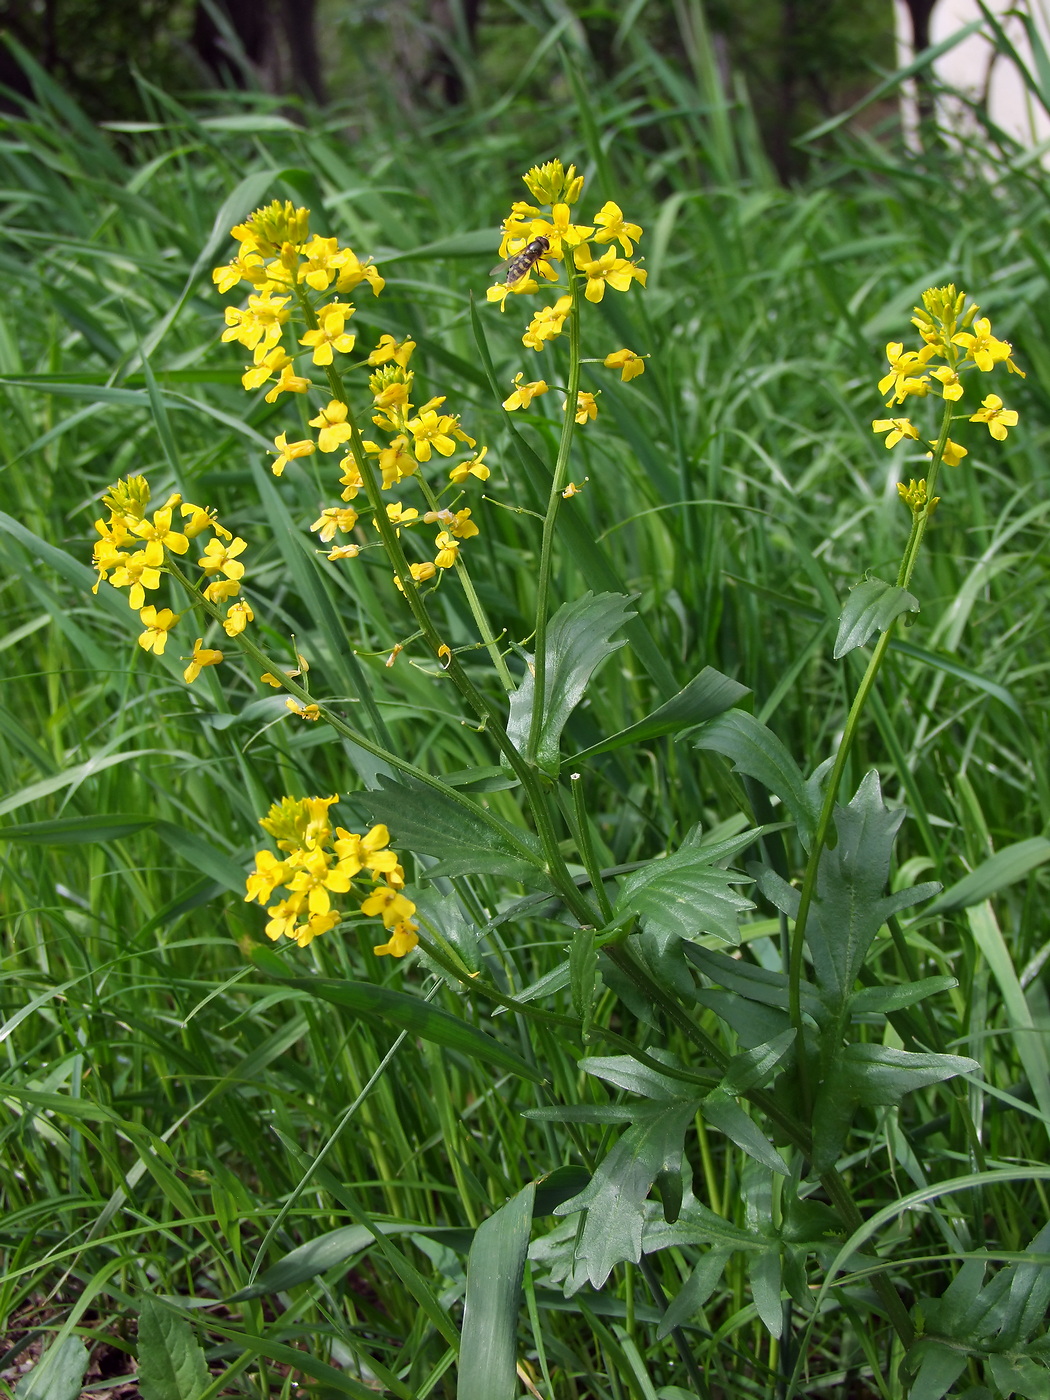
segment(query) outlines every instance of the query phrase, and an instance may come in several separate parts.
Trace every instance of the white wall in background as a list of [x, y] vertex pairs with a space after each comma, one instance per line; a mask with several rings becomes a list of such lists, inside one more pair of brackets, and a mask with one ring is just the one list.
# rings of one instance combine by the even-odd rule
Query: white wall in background
[[[935, 67], [940, 80], [975, 97], [987, 90], [990, 96], [990, 111], [993, 121], [1024, 144], [1033, 146], [1050, 140], [1050, 117], [1028, 92], [1008, 58], [997, 57], [993, 46], [983, 34], [976, 33], [941, 57]], [[1050, 0], [992, 0], [986, 0], [986, 7], [995, 14], [1029, 68], [1033, 63], [1024, 28], [1016, 18], [1006, 16], [1009, 9], [1023, 9], [1031, 16], [1050, 53]], [[931, 44], [940, 42], [982, 15], [977, 0], [936, 0], [931, 21]], [[904, 0], [895, 0], [897, 15], [898, 55], [902, 66], [913, 58], [910, 20]], [[915, 128], [914, 93], [904, 95], [907, 127]], [[947, 111], [944, 118], [950, 122], [957, 119]]]

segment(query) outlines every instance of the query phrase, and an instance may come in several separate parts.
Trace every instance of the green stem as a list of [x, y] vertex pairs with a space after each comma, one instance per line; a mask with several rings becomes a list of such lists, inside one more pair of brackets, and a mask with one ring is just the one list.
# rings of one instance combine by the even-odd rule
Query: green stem
[[[475, 589], [465, 562], [457, 555], [455, 565], [456, 577], [462, 587], [478, 629], [479, 637], [487, 650], [505, 691], [510, 694], [516, 687], [515, 682], [498, 647], [493, 627]], [[417, 482], [431, 510], [436, 514], [442, 509], [428, 482], [420, 475]]]
[[[894, 628], [892, 624], [881, 634], [873, 651], [849, 712], [831, 774], [826, 785], [822, 807], [808, 858], [790, 945], [789, 984], [789, 1014], [797, 1034], [799, 1082], [806, 1118], [811, 1113], [812, 1097], [804, 1045], [804, 1025], [801, 1007], [801, 986], [806, 927], [815, 892], [820, 861], [830, 830], [843, 774], [854, 743], [864, 709], [889, 646]], [[897, 586], [905, 589], [910, 581], [924, 534], [936, 504], [934, 491], [952, 420], [952, 402], [945, 400], [941, 428], [927, 481], [927, 501], [924, 509], [913, 513], [911, 529], [898, 572]]]
[[569, 349], [570, 357], [564, 420], [543, 527], [537, 589], [536, 618], [534, 632], [534, 697], [526, 754], [530, 762], [534, 764], [541, 736], [545, 706], [546, 654], [545, 646], [555, 526], [565, 484], [574, 429], [581, 374], [581, 356], [579, 279], [571, 267], [568, 271], [569, 289], [572, 302], [569, 314]]

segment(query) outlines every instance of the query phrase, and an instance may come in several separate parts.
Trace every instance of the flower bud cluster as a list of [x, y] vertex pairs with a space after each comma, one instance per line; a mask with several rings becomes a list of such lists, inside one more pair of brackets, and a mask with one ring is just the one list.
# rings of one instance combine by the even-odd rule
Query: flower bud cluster
[[[150, 488], [144, 477], [136, 476], [117, 481], [102, 500], [110, 515], [94, 522], [99, 538], [94, 547], [94, 565], [99, 577], [92, 591], [96, 593], [103, 580], [118, 589], [128, 588], [129, 605], [137, 612], [144, 629], [137, 641], [144, 650], [163, 655], [170, 634], [182, 615], [145, 603], [146, 595], [160, 587], [168, 555], [186, 556], [191, 542], [207, 532], [211, 533], [198, 560], [203, 596], [216, 606], [229, 605], [222, 626], [230, 638], [237, 637], [254, 618], [253, 609], [240, 594], [246, 569], [239, 559], [247, 544], [221, 525], [210, 509], [184, 501], [178, 493], [169, 496], [164, 505], [149, 515]], [[197, 638], [183, 676], [192, 683], [204, 667], [221, 663], [223, 652], [203, 646], [203, 638]]]
[[281, 799], [260, 822], [284, 856], [280, 858], [267, 849], [257, 853], [254, 868], [247, 877], [245, 901], [265, 904], [280, 886], [287, 895], [266, 910], [270, 917], [265, 929], [269, 939], [289, 938], [302, 947], [337, 926], [344, 916], [332, 907], [331, 894], [354, 894], [364, 915], [380, 917], [388, 938], [372, 949], [375, 954], [403, 957], [418, 944], [418, 928], [413, 919], [417, 906], [403, 894], [404, 872], [390, 846], [387, 826], [378, 824], [362, 835], [337, 826], [333, 832], [328, 809], [339, 800], [335, 794], [330, 798]]

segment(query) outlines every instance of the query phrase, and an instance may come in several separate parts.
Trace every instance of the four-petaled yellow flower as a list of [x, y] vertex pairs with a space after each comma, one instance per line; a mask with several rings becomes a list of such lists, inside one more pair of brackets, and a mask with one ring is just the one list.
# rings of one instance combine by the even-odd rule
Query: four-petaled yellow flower
[[888, 419], [873, 420], [872, 427], [875, 433], [888, 433], [885, 446], [890, 449], [905, 438], [919, 440], [919, 432], [908, 418], [892, 418]]
[[627, 292], [632, 280], [637, 280], [644, 288], [647, 277], [647, 272], [628, 260], [617, 256], [617, 249], [609, 248], [597, 259], [593, 258], [589, 246], [584, 244], [574, 250], [574, 261], [576, 266], [586, 277], [585, 297], [592, 302], [597, 303], [603, 300], [607, 285], [620, 292]]
[[523, 344], [537, 351], [542, 350], [545, 343], [561, 334], [570, 312], [572, 297], [567, 295], [558, 299], [554, 306], [540, 308], [534, 315], [523, 337]]
[[320, 410], [317, 416], [309, 420], [310, 425], [320, 429], [318, 436], [318, 447], [322, 453], [333, 453], [341, 444], [352, 438], [352, 430], [347, 422], [348, 408], [345, 403], [332, 399], [326, 407]]
[[643, 357], [626, 348], [607, 355], [603, 362], [604, 366], [609, 368], [620, 369], [622, 382], [628, 382], [643, 373], [645, 369], [645, 362]]
[[368, 365], [373, 366], [379, 366], [391, 361], [395, 362], [403, 368], [406, 368], [417, 343], [410, 339], [399, 342], [390, 334], [382, 334], [376, 348], [368, 355]]
[[355, 335], [346, 332], [344, 328], [346, 320], [353, 314], [354, 307], [341, 303], [334, 303], [318, 311], [318, 329], [306, 331], [300, 338], [300, 343], [313, 349], [313, 364], [320, 366], [330, 366], [333, 361], [333, 352], [348, 353], [353, 350], [356, 340]]
[[602, 230], [594, 235], [596, 242], [603, 243], [618, 240], [626, 257], [630, 258], [634, 252], [633, 243], [642, 237], [642, 230], [640, 226], [625, 222], [620, 206], [609, 200], [594, 217], [594, 223]]
[[514, 378], [514, 392], [501, 404], [505, 411], [513, 411], [520, 408], [528, 409], [533, 398], [548, 392], [549, 385], [543, 380], [535, 381], [525, 384], [521, 383], [523, 376], [520, 372]]
[[974, 322], [973, 333], [963, 332], [956, 333], [952, 338], [952, 343], [964, 347], [967, 353], [966, 358], [973, 361], [982, 372], [990, 372], [996, 363], [1005, 362], [1014, 372], [1018, 372], [1011, 362], [1012, 344], [992, 337], [990, 321], [985, 317], [979, 317]]
[[192, 683], [197, 678], [204, 667], [216, 665], [223, 661], [223, 653], [218, 650], [203, 648], [203, 638], [199, 638], [195, 641], [192, 657], [184, 672], [184, 680], [188, 683]]
[[449, 480], [456, 484], [462, 484], [470, 474], [482, 481], [488, 480], [490, 473], [490, 468], [485, 464], [484, 459], [488, 450], [486, 446], [472, 459], [459, 463], [449, 471]]
[[288, 462], [313, 454], [316, 450], [316, 445], [312, 439], [301, 440], [288, 444], [287, 439], [287, 434], [283, 431], [273, 440], [279, 454], [272, 464], [272, 471], [275, 476], [281, 476]]
[[[584, 425], [590, 420], [596, 419], [597, 413], [596, 394], [579, 390], [574, 417], [577, 424]], [[568, 410], [568, 402], [563, 406]]]
[[150, 568], [158, 568], [163, 562], [165, 548], [179, 555], [185, 554], [188, 549], [188, 538], [182, 533], [171, 529], [172, 507], [165, 507], [156, 511], [152, 521], [143, 519], [131, 527], [133, 534], [146, 541], [145, 562]]
[[242, 599], [230, 606], [222, 624], [225, 631], [230, 638], [243, 634], [248, 622], [254, 621], [254, 613], [250, 605]]
[[321, 515], [310, 527], [312, 532], [318, 532], [321, 542], [330, 542], [337, 532], [348, 533], [355, 527], [358, 517], [358, 512], [351, 507], [330, 507], [323, 510]]
[[210, 575], [221, 571], [230, 581], [241, 580], [245, 572], [244, 565], [236, 558], [247, 548], [244, 539], [236, 538], [229, 542], [213, 539], [205, 547], [205, 554], [198, 560], [198, 564], [205, 573]]
[[163, 654], [168, 638], [168, 634], [180, 618], [167, 607], [158, 611], [155, 606], [149, 605], [141, 609], [139, 616], [145, 630], [138, 638], [138, 643], [144, 650], [151, 651], [158, 655]]
[[415, 948], [419, 941], [418, 934], [415, 926], [407, 922], [398, 922], [389, 930], [390, 936], [387, 943], [374, 946], [372, 951], [377, 956], [390, 955], [400, 959]]
[[1005, 440], [1008, 434], [1008, 429], [1018, 423], [1018, 415], [1016, 411], [1004, 409], [1002, 398], [991, 393], [982, 400], [982, 408], [972, 415], [969, 422], [985, 422], [992, 437], [999, 441]]
[[413, 437], [413, 447], [416, 458], [420, 461], [429, 461], [432, 454], [432, 449], [436, 449], [442, 456], [450, 456], [456, 449], [455, 438], [450, 435], [455, 425], [455, 419], [450, 415], [439, 415], [434, 409], [424, 408], [418, 416], [407, 421], [406, 427]]

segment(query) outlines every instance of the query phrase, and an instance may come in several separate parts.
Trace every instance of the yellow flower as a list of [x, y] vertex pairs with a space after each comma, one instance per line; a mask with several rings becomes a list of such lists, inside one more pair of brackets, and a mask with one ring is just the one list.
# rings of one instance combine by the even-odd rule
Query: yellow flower
[[302, 859], [298, 872], [286, 885], [293, 894], [306, 894], [309, 914], [327, 914], [331, 907], [329, 892], [344, 893], [350, 890], [350, 876], [337, 865], [333, 865], [331, 856], [318, 846], [314, 846]]
[[929, 371], [932, 377], [940, 382], [942, 386], [942, 395], [945, 400], [956, 402], [962, 397], [964, 390], [957, 373], [950, 366], [945, 365]]
[[293, 362], [282, 346], [278, 345], [264, 352], [253, 366], [247, 368], [241, 379], [243, 388], [247, 391], [252, 391], [270, 379], [274, 373], [280, 373]]
[[1016, 426], [1019, 417], [1016, 411], [1005, 409], [999, 396], [993, 394], [985, 397], [982, 403], [982, 408], [972, 415], [969, 421], [986, 423], [992, 437], [999, 441], [1005, 440], [1008, 434], [1008, 428]]
[[283, 682], [281, 679], [269, 672], [268, 672], [259, 677], [260, 681], [274, 688], [282, 688]]
[[593, 303], [602, 302], [607, 285], [620, 292], [627, 292], [632, 280], [637, 280], [644, 288], [648, 273], [635, 264], [617, 256], [617, 250], [611, 247], [597, 259], [592, 258], [590, 248], [585, 244], [575, 249], [574, 260], [577, 267], [586, 277], [585, 297]]
[[278, 902], [278, 904], [267, 909], [267, 913], [272, 916], [265, 926], [265, 932], [272, 941], [284, 936], [294, 937], [295, 924], [299, 913], [305, 901], [305, 896], [300, 894]]
[[322, 542], [330, 542], [337, 532], [348, 533], [355, 527], [358, 517], [357, 511], [352, 508], [329, 507], [323, 510], [321, 515], [310, 527], [311, 531], [318, 532]]
[[366, 916], [380, 915], [385, 927], [389, 930], [396, 924], [411, 918], [417, 908], [408, 898], [389, 886], [380, 886], [360, 904], [361, 910]]
[[389, 941], [385, 944], [373, 946], [373, 953], [377, 956], [390, 955], [400, 959], [417, 946], [419, 940], [417, 931], [415, 926], [407, 922], [398, 922], [390, 931]]
[[460, 546], [457, 540], [446, 531], [442, 531], [437, 535], [435, 543], [439, 551], [434, 561], [437, 568], [446, 569], [452, 568], [456, 562]]
[[376, 443], [366, 440], [364, 444], [366, 451], [371, 455], [377, 456], [382, 474], [382, 489], [387, 490], [404, 478], [415, 473], [418, 469], [418, 463], [409, 449], [407, 436], [398, 433], [391, 441], [387, 447], [382, 448]]
[[253, 352], [260, 343], [267, 349], [280, 341], [283, 326], [290, 314], [287, 308], [288, 297], [275, 297], [269, 292], [249, 296], [247, 309], [226, 306], [225, 311], [226, 328], [221, 337], [224, 342], [237, 341]]
[[594, 235], [596, 243], [604, 243], [618, 240], [626, 257], [631, 257], [634, 251], [632, 240], [637, 241], [643, 234], [640, 226], [625, 222], [620, 207], [609, 200], [594, 217], [594, 223], [602, 229]]
[[895, 418], [891, 419], [873, 420], [872, 426], [875, 433], [887, 432], [886, 448], [892, 448], [904, 438], [919, 440], [919, 433], [909, 420], [905, 418]]
[[502, 407], [507, 411], [513, 411], [519, 408], [529, 409], [532, 399], [547, 392], [549, 387], [544, 380], [535, 381], [525, 384], [520, 383], [524, 375], [518, 373], [514, 379], [514, 392], [503, 402]]
[[456, 450], [454, 438], [448, 434], [455, 424], [454, 418], [450, 415], [440, 415], [432, 409], [424, 408], [417, 417], [410, 419], [406, 425], [414, 440], [413, 445], [416, 458], [420, 461], [429, 461], [434, 448], [443, 456], [449, 456]]
[[228, 578], [216, 579], [209, 583], [204, 590], [204, 597], [210, 602], [218, 606], [237, 595], [241, 589], [241, 580], [232, 576]]
[[[386, 505], [386, 513], [390, 522], [399, 528], [397, 532], [400, 536], [400, 525], [408, 526], [412, 524], [418, 519], [419, 513], [416, 508], [406, 508], [399, 502], [394, 502]], [[373, 523], [378, 531], [378, 524], [374, 519]]]
[[249, 604], [243, 599], [230, 606], [222, 625], [225, 631], [231, 638], [241, 634], [245, 630], [247, 623], [254, 620], [254, 613]]
[[203, 648], [203, 638], [198, 638], [194, 644], [193, 655], [184, 672], [184, 680], [188, 683], [192, 683], [199, 675], [203, 668], [221, 663], [223, 659], [223, 653], [218, 650]]
[[345, 260], [340, 270], [336, 286], [338, 292], [350, 291], [363, 281], [367, 281], [375, 296], [379, 296], [385, 285], [385, 281], [379, 274], [378, 269], [369, 262], [362, 263], [350, 249], [344, 249]]
[[302, 249], [302, 254], [306, 261], [300, 268], [300, 279], [316, 291], [325, 291], [338, 274], [346, 260], [345, 254], [340, 252], [337, 238], [326, 238], [315, 235]]
[[348, 405], [332, 398], [326, 408], [322, 409], [315, 418], [309, 420], [310, 425], [319, 428], [318, 447], [324, 453], [331, 453], [352, 437], [352, 431], [347, 421]]
[[[597, 413], [596, 395], [585, 391], [579, 391], [574, 417], [577, 424], [584, 425], [590, 420], [596, 419]], [[567, 400], [564, 407], [567, 411], [568, 405]]]
[[341, 922], [341, 917], [338, 912], [333, 910], [322, 914], [311, 914], [305, 924], [299, 925], [288, 936], [293, 937], [300, 948], [306, 948], [314, 938], [329, 931]]
[[347, 455], [339, 462], [343, 473], [339, 479], [340, 483], [346, 488], [341, 492], [341, 499], [345, 501], [353, 500], [360, 490], [364, 488], [364, 482], [352, 453]]
[[235, 538], [229, 543], [216, 539], [209, 541], [205, 547], [205, 554], [198, 560], [198, 564], [207, 575], [222, 572], [230, 581], [243, 579], [245, 567], [237, 559], [247, 546], [243, 539]]
[[183, 532], [188, 539], [193, 539], [207, 529], [211, 529], [219, 538], [232, 539], [232, 533], [218, 522], [214, 510], [189, 503], [181, 505], [180, 512], [184, 519]]
[[[942, 460], [947, 466], [954, 467], [968, 454], [968, 449], [948, 439], [945, 445]], [[926, 453], [927, 458], [932, 458], [933, 453]], [[931, 441], [931, 446], [936, 447], [936, 443]]]
[[312, 703], [304, 705], [292, 696], [286, 699], [286, 708], [299, 717], [312, 722], [320, 719], [321, 713], [318, 705]]
[[246, 889], [245, 902], [257, 901], [263, 905], [271, 897], [274, 889], [284, 884], [293, 871], [291, 861], [277, 859], [269, 850], [263, 850], [256, 854], [254, 867], [246, 879]]
[[138, 643], [143, 649], [160, 655], [164, 652], [169, 633], [180, 617], [167, 608], [158, 611], [152, 604], [141, 609], [139, 616], [145, 630], [138, 638]]
[[163, 563], [165, 548], [181, 556], [188, 551], [188, 540], [185, 535], [171, 529], [172, 508], [164, 507], [155, 512], [152, 522], [143, 520], [132, 526], [132, 533], [146, 541], [145, 563], [154, 569]]
[[340, 869], [349, 877], [355, 876], [366, 867], [373, 875], [391, 870], [397, 865], [397, 858], [394, 852], [388, 849], [390, 838], [388, 828], [383, 824], [376, 824], [363, 836], [340, 827], [336, 829], [336, 838], [332, 844]]
[[941, 497], [934, 497], [928, 504], [927, 491], [927, 484], [925, 479], [919, 480], [911, 479], [906, 487], [902, 482], [898, 484], [897, 490], [899, 495], [915, 516], [926, 512], [932, 514]]
[[288, 444], [287, 439], [287, 434], [283, 432], [273, 440], [279, 454], [272, 464], [272, 471], [275, 476], [281, 476], [288, 462], [313, 454], [316, 450], [316, 445], [312, 439], [301, 440]]
[[923, 372], [931, 356], [937, 352], [934, 345], [926, 344], [918, 351], [905, 351], [901, 342], [891, 342], [886, 345], [886, 353], [891, 369], [878, 383], [879, 393], [891, 392], [886, 404], [900, 403], [909, 395], [925, 396], [928, 391], [928, 380]]
[[326, 556], [329, 561], [336, 561], [355, 558], [360, 554], [360, 545], [349, 543], [336, 546]]
[[368, 365], [379, 366], [392, 360], [405, 369], [417, 344], [409, 338], [399, 343], [391, 334], [383, 334], [378, 344], [368, 357]]
[[311, 386], [310, 381], [306, 378], [295, 374], [290, 364], [282, 369], [278, 380], [271, 390], [265, 395], [265, 401], [271, 404], [275, 403], [280, 394], [286, 392], [298, 393], [302, 394], [308, 392]]
[[621, 382], [628, 382], [643, 373], [645, 369], [645, 359], [626, 347], [609, 355], [603, 360], [604, 367], [621, 369]]
[[469, 474], [484, 482], [490, 475], [490, 468], [485, 464], [484, 460], [487, 450], [487, 445], [472, 459], [460, 463], [453, 467], [449, 474], [449, 480], [456, 484], [463, 484]]
[[542, 350], [544, 343], [560, 335], [571, 309], [571, 297], [567, 295], [558, 299], [554, 306], [541, 308], [534, 315], [522, 339], [524, 345], [537, 351]]
[[256, 250], [243, 247], [229, 264], [214, 268], [211, 276], [220, 294], [225, 294], [241, 281], [246, 280], [257, 287], [268, 279], [261, 254]]
[[[594, 234], [594, 227], [572, 223], [569, 206], [564, 203], [555, 203], [552, 208], [550, 220], [537, 219], [530, 222], [526, 231], [527, 242], [539, 236], [546, 238], [549, 246], [545, 257], [562, 260], [565, 249], [574, 247], [584, 242]], [[549, 280], [554, 280], [556, 275], [543, 258], [536, 263], [537, 270]]]
[[300, 343], [313, 349], [313, 364], [320, 366], [332, 365], [334, 352], [348, 353], [354, 349], [356, 337], [344, 331], [345, 321], [354, 311], [354, 307], [336, 303], [318, 312], [318, 329], [305, 332], [300, 338]]
[[129, 605], [138, 612], [143, 607], [146, 589], [153, 590], [160, 586], [160, 569], [148, 565], [146, 553], [141, 550], [132, 555], [119, 555], [120, 562], [109, 581], [114, 588], [130, 587]]
[[1012, 347], [1010, 343], [999, 340], [992, 336], [990, 322], [987, 317], [979, 317], [974, 322], [973, 333], [959, 332], [952, 337], [952, 343], [966, 348], [966, 358], [973, 361], [982, 372], [989, 372], [996, 363], [1005, 362], [1012, 371], [1018, 372], [1011, 362]]
[[490, 302], [500, 302], [501, 311], [505, 311], [505, 303], [508, 296], [513, 295], [527, 294], [537, 291], [539, 285], [533, 277], [529, 275], [511, 284], [501, 283], [488, 287], [485, 298]]

